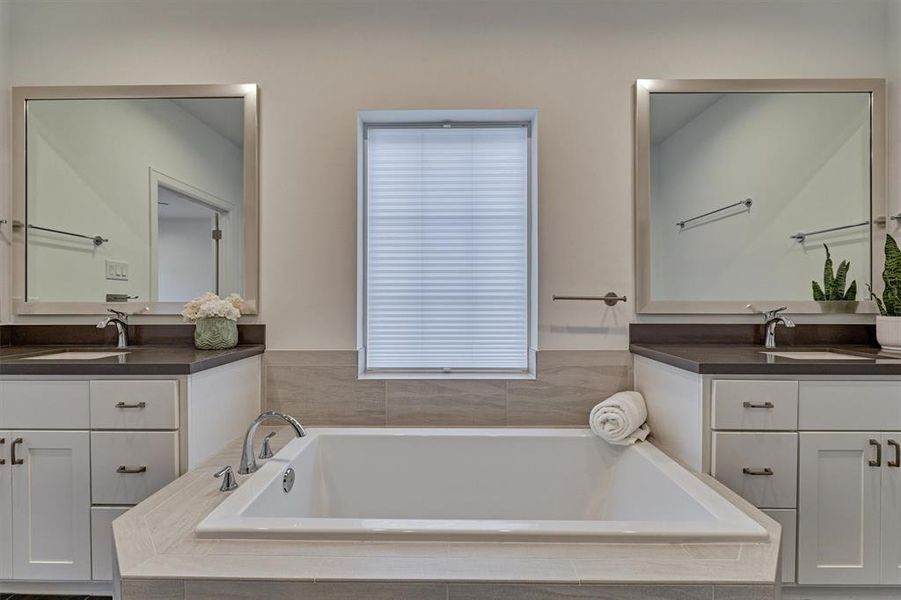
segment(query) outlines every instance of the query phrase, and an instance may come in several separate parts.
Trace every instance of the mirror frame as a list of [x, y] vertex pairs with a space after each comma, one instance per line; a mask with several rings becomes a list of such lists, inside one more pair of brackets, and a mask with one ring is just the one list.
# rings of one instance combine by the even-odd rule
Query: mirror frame
[[183, 307], [183, 302], [128, 302], [118, 303], [96, 302], [26, 302], [26, 242], [25, 238], [27, 165], [26, 144], [27, 103], [31, 100], [84, 99], [217, 98], [243, 98], [244, 158], [243, 164], [244, 184], [244, 289], [242, 295], [246, 301], [243, 314], [254, 315], [258, 313], [259, 295], [259, 207], [258, 84], [192, 84], [184, 85], [49, 86], [12, 87], [13, 241], [12, 255], [13, 285], [12, 307], [15, 315], [82, 315], [105, 314], [108, 306], [137, 314], [158, 315], [178, 315]]
[[886, 195], [886, 128], [885, 103], [886, 81], [882, 79], [640, 79], [635, 82], [634, 111], [634, 252], [636, 272], [635, 289], [636, 314], [753, 314], [747, 307], [749, 303], [764, 307], [784, 305], [790, 313], [822, 314], [847, 313], [879, 313], [872, 299], [858, 301], [822, 303], [811, 300], [763, 300], [752, 298], [743, 301], [727, 300], [653, 300], [651, 296], [650, 181], [650, 98], [652, 93], [803, 93], [856, 92], [870, 94], [871, 251], [870, 276], [875, 292], [880, 292], [880, 280], [873, 276], [882, 269], [887, 204]]

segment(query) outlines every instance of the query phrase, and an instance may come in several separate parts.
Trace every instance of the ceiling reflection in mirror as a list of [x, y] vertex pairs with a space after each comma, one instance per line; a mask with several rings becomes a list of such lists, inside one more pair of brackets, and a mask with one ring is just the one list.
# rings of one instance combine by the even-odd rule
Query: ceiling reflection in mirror
[[29, 99], [26, 118], [26, 302], [183, 302], [206, 291], [244, 293], [244, 98]]
[[776, 92], [650, 93], [650, 294], [653, 301], [686, 301], [815, 300], [814, 281], [823, 289], [827, 245], [836, 271], [843, 260], [849, 262], [844, 289], [826, 300], [868, 299], [866, 286], [871, 283], [871, 141], [870, 94], [853, 92], [809, 93]]

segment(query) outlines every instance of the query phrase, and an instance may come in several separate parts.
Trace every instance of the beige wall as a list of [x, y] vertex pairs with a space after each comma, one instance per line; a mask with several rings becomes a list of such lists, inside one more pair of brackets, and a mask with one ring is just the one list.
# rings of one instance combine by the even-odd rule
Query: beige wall
[[552, 293], [633, 293], [631, 86], [635, 78], [714, 77], [882, 77], [886, 75], [886, 5], [882, 0], [758, 1], [629, 0], [605, 2], [327, 2], [56, 2], [14, 1], [12, 80], [14, 85], [236, 82], [258, 82], [261, 90], [262, 313], [272, 349], [345, 350], [355, 348], [355, 114], [360, 109], [417, 108], [535, 108], [539, 109], [540, 347], [544, 349], [625, 349], [632, 303], [611, 310], [593, 303], [551, 303]]

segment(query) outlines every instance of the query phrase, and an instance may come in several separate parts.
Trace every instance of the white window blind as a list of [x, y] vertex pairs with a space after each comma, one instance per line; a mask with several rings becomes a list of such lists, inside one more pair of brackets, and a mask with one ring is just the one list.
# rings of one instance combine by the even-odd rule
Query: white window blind
[[528, 370], [529, 298], [529, 136], [528, 126], [487, 125], [447, 127], [436, 126], [368, 127], [366, 148], [365, 247], [365, 352], [367, 370], [520, 371]]

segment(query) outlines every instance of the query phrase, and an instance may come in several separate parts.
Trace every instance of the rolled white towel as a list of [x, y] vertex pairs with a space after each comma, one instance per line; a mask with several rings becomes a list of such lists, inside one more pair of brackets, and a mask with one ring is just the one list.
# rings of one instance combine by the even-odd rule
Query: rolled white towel
[[616, 393], [593, 408], [589, 417], [590, 428], [596, 435], [613, 444], [624, 445], [632, 444], [647, 437], [651, 430], [646, 423], [647, 417], [647, 410], [644, 399], [640, 393], [632, 391], [625, 391]]

